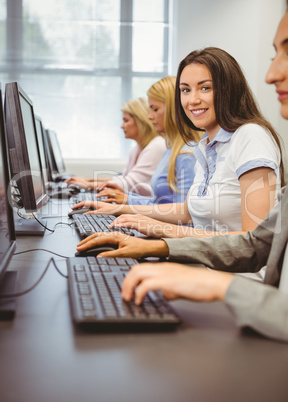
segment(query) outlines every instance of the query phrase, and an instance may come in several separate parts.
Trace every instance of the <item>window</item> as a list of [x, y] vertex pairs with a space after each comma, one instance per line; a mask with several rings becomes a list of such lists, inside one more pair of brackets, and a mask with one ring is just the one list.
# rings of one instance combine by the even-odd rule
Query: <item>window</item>
[[0, 0], [0, 27], [1, 33], [0, 52], [0, 80], [3, 86], [8, 82], [17, 81], [32, 100], [36, 114], [41, 117], [45, 126], [57, 132], [64, 157], [75, 158], [121, 158], [128, 156], [129, 146], [134, 145], [125, 141], [121, 128], [121, 105], [129, 99], [145, 95], [148, 88], [152, 83], [168, 74], [169, 11], [169, 0], [84, 0], [47, 0], [43, 2], [38, 0]]

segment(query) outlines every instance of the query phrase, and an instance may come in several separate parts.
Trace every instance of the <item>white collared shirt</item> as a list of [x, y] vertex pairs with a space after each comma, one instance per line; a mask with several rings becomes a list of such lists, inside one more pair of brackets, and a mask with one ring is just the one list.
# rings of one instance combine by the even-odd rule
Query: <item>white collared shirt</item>
[[247, 124], [242, 126], [232, 134], [221, 129], [210, 143], [205, 133], [194, 150], [194, 154], [197, 160], [195, 166], [196, 172], [194, 182], [188, 194], [188, 206], [195, 228], [212, 231], [237, 231], [242, 230], [241, 213], [241, 191], [239, 177], [244, 173], [257, 167], [269, 167], [274, 171], [277, 177], [277, 190], [275, 196], [276, 205], [281, 186], [281, 180], [279, 172], [280, 154], [278, 147], [272, 135], [259, 125], [253, 124]]

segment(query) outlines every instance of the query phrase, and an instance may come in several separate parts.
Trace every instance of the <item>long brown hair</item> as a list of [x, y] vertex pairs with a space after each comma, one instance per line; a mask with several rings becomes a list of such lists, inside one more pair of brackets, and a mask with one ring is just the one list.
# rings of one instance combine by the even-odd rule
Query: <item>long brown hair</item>
[[181, 103], [179, 86], [181, 73], [185, 67], [191, 64], [201, 64], [206, 66], [209, 70], [212, 77], [214, 98], [214, 104], [216, 119], [220, 127], [229, 132], [234, 132], [241, 126], [248, 123], [254, 123], [261, 126], [270, 132], [278, 146], [281, 156], [280, 171], [282, 184], [284, 184], [284, 173], [282, 159], [281, 140], [277, 133], [269, 122], [264, 118], [259, 109], [250, 88], [239, 64], [230, 54], [223, 50], [215, 47], [207, 47], [207, 48], [189, 53], [179, 64], [176, 81], [175, 102], [176, 120], [179, 131], [186, 142], [190, 141], [190, 129], [199, 130], [186, 115], [184, 111]]

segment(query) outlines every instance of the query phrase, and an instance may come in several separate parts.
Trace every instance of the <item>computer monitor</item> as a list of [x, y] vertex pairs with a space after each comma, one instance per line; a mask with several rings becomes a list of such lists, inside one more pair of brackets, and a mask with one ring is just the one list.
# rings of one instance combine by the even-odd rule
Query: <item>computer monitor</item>
[[65, 166], [63, 159], [59, 142], [55, 131], [50, 129], [46, 130], [47, 139], [51, 156], [52, 162], [52, 167], [53, 171], [52, 176], [55, 180], [59, 179], [64, 174], [66, 169]]
[[43, 138], [45, 153], [46, 157], [46, 161], [48, 170], [48, 178], [50, 182], [53, 181], [54, 181], [54, 176], [55, 172], [53, 172], [54, 168], [53, 167], [53, 162], [47, 135], [47, 131], [43, 126]]
[[47, 189], [50, 178], [51, 172], [50, 174], [49, 168], [47, 152], [44, 141], [44, 131], [45, 129], [43, 125], [42, 120], [39, 116], [35, 115], [35, 120], [37, 137], [39, 149], [41, 165], [42, 165], [42, 171], [45, 188]]
[[[7, 193], [9, 178], [7, 148], [5, 134], [5, 129], [2, 96], [1, 83], [0, 86], [0, 166], [0, 294], [10, 294], [16, 291], [16, 285], [17, 271], [7, 271], [11, 258], [15, 250], [16, 246], [13, 216], [12, 207], [8, 200], [11, 199]], [[8, 319], [13, 317], [15, 312], [15, 299], [0, 299], [0, 319]]]
[[[5, 91], [5, 102], [4, 109], [6, 124], [6, 131], [10, 170], [10, 179], [18, 188], [20, 193], [22, 205], [26, 212], [38, 212], [43, 205], [49, 200], [45, 190], [45, 186], [42, 171], [42, 167], [40, 159], [35, 120], [32, 102], [17, 82], [6, 84]], [[20, 221], [15, 222], [16, 230], [16, 234], [40, 235], [44, 233], [38, 222], [31, 219], [23, 219]]]

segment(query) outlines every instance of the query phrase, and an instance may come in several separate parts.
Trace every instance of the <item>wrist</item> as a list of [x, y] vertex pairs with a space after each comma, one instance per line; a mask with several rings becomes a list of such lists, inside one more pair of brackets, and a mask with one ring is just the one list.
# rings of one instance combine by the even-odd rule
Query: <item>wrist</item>
[[227, 292], [228, 289], [231, 283], [234, 278], [234, 275], [229, 273], [223, 272], [216, 272], [219, 274], [217, 286], [214, 288], [218, 290], [217, 291], [216, 297], [218, 301], [223, 301]]
[[144, 252], [144, 257], [168, 257], [169, 255], [169, 249], [165, 241], [163, 240], [147, 240], [146, 242], [146, 246]]
[[121, 214], [126, 214], [131, 213], [127, 210], [127, 206], [124, 204], [123, 203], [115, 205], [115, 209], [112, 208], [110, 213], [113, 215], [118, 216], [123, 215]]

